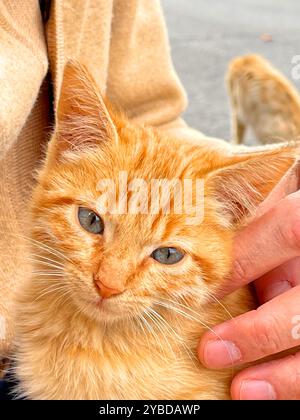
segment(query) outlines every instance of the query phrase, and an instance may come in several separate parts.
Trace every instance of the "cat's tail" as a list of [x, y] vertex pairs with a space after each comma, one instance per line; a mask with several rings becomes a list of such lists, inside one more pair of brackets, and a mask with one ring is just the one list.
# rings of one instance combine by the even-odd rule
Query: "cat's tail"
[[248, 55], [234, 58], [229, 64], [225, 80], [231, 105], [232, 139], [233, 143], [238, 144], [242, 144], [244, 139], [247, 123], [247, 119], [245, 115], [245, 96], [250, 81], [254, 79], [253, 68], [259, 57], [255, 55]]
[[255, 54], [250, 54], [233, 59], [229, 64], [226, 78], [226, 82], [231, 105], [232, 117], [233, 142], [239, 144], [243, 143], [246, 127], [250, 126], [255, 134], [260, 143], [280, 142], [299, 137], [300, 133], [300, 98], [299, 94], [290, 81], [269, 63], [266, 59], [259, 55]]

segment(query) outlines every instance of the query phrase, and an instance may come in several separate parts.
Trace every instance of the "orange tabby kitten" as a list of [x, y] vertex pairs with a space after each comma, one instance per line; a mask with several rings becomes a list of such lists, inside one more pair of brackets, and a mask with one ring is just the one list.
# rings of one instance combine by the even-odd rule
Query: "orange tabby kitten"
[[[65, 70], [56, 126], [32, 199], [32, 256], [35, 260], [34, 272], [19, 291], [17, 312], [16, 375], [20, 382], [20, 393], [30, 399], [228, 399], [233, 370], [213, 371], [205, 369], [196, 358], [198, 339], [207, 328], [228, 318], [225, 306], [234, 316], [254, 307], [252, 296], [247, 288], [226, 297], [220, 306], [212, 296], [230, 271], [233, 237], [243, 216], [258, 204], [293, 163], [293, 146], [282, 146], [260, 152], [246, 152], [236, 155], [227, 147], [217, 149], [209, 144], [201, 146], [188, 141], [170, 138], [151, 128], [133, 125], [125, 117], [107, 109], [93, 81], [84, 68], [75, 63], [68, 63]], [[110, 180], [117, 186], [115, 192], [129, 203], [136, 203], [136, 193], [129, 185], [135, 179], [148, 183], [152, 180], [205, 180], [203, 220], [195, 219], [197, 207], [188, 207], [182, 214], [173, 212], [176, 196], [171, 199], [172, 209], [167, 212], [165, 196], [160, 212], [147, 212], [144, 206], [151, 194], [147, 190], [137, 212], [102, 211], [104, 204], [99, 204], [99, 181]], [[128, 175], [128, 193], [120, 193], [120, 173]], [[193, 197], [198, 192], [193, 181]]]
[[251, 127], [258, 140], [263, 144], [268, 143], [294, 139], [300, 134], [300, 98], [298, 93], [292, 85], [282, 74], [272, 67], [270, 63], [259, 55], [248, 55], [234, 59], [230, 64], [227, 76], [227, 83], [229, 94], [231, 100], [232, 114], [233, 140], [235, 144], [242, 144], [245, 131], [247, 126]]

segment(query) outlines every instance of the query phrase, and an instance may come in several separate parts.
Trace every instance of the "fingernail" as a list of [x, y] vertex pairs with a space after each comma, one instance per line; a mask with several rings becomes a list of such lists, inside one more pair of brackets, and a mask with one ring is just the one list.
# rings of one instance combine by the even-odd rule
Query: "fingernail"
[[238, 347], [232, 342], [228, 341], [214, 340], [210, 340], [212, 341], [208, 341], [204, 348], [203, 354], [205, 366], [206, 365], [209, 367], [216, 368], [220, 368], [229, 366], [241, 360], [242, 356], [240, 351]]
[[258, 380], [244, 380], [241, 384], [239, 398], [241, 400], [276, 400], [276, 394], [274, 389], [272, 385], [266, 381]]
[[292, 288], [291, 284], [288, 281], [284, 280], [285, 281], [276, 282], [272, 284], [270, 284], [270, 286], [265, 289], [264, 294], [264, 300], [265, 302], [270, 300], [283, 293]]

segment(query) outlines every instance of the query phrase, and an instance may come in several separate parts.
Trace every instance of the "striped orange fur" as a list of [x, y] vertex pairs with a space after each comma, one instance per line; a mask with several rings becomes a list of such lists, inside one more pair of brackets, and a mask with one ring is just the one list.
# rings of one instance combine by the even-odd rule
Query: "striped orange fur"
[[[204, 145], [199, 146], [184, 139], [173, 139], [150, 127], [136, 126], [104, 103], [93, 80], [85, 69], [76, 63], [68, 63], [65, 71], [56, 127], [49, 145], [46, 157], [38, 176], [32, 200], [32, 257], [35, 261], [32, 275], [19, 290], [16, 312], [17, 335], [16, 342], [16, 373], [20, 382], [19, 393], [31, 399], [222, 399], [229, 398], [229, 386], [233, 373], [231, 369], [223, 371], [209, 371], [200, 364], [196, 355], [197, 343], [202, 333], [228, 317], [228, 311], [234, 316], [254, 307], [253, 299], [247, 287], [216, 303], [212, 296], [230, 273], [232, 261], [232, 243], [236, 232], [249, 214], [263, 199], [294, 161], [294, 145], [238, 153], [227, 147], [213, 149]], [[137, 178], [149, 181], [153, 179], [205, 180], [203, 221], [198, 224], [188, 223], [188, 214], [103, 214], [104, 235], [96, 235], [86, 232], [79, 224], [76, 214], [79, 205], [97, 210], [98, 179], [111, 179], [117, 183], [120, 171], [127, 171], [128, 181]], [[180, 262], [169, 266], [158, 263], [151, 256], [153, 249], [164, 246], [173, 246], [182, 250], [186, 255]], [[123, 293], [106, 299], [99, 305], [99, 296], [93, 280], [95, 275], [105, 276], [106, 286], [114, 289], [122, 285]]]

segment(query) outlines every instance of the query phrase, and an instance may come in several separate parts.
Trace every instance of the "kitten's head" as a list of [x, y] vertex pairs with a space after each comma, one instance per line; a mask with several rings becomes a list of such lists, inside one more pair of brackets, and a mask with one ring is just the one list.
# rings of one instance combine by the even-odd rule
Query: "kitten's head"
[[[289, 147], [234, 155], [228, 147], [215, 148], [168, 137], [153, 129], [132, 125], [124, 116], [107, 109], [93, 81], [84, 68], [70, 62], [65, 70], [55, 132], [50, 142], [45, 163], [39, 175], [32, 203], [33, 228], [32, 232], [34, 243], [39, 243], [39, 269], [42, 273], [39, 279], [44, 285], [46, 299], [48, 291], [61, 295], [71, 301], [75, 308], [100, 321], [114, 321], [139, 315], [155, 305], [157, 311], [180, 299], [202, 302], [219, 286], [230, 270], [232, 238], [242, 218], [261, 201], [293, 162]], [[204, 180], [204, 192], [200, 181]], [[167, 191], [170, 186], [170, 197]]]

